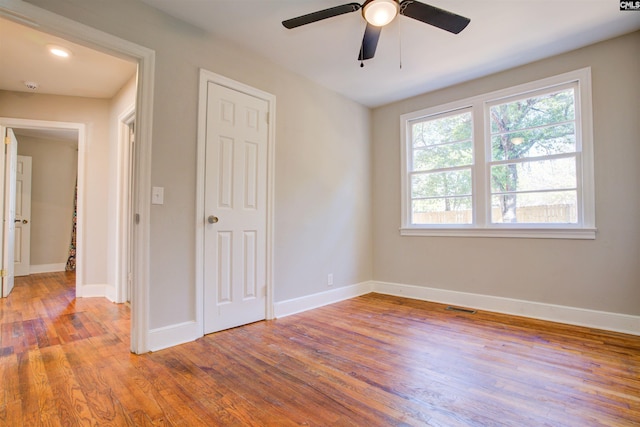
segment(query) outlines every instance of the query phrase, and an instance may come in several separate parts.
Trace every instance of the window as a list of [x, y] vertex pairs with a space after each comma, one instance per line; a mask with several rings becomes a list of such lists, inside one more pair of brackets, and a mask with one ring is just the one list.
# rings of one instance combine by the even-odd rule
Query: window
[[411, 143], [412, 147], [410, 179], [411, 189], [411, 223], [416, 224], [470, 224], [472, 220], [471, 212], [472, 206], [473, 126], [471, 111], [466, 110], [427, 118], [411, 123]]
[[402, 235], [469, 235], [507, 237], [526, 237], [595, 238], [595, 228], [590, 89], [590, 69], [570, 73], [402, 116]]

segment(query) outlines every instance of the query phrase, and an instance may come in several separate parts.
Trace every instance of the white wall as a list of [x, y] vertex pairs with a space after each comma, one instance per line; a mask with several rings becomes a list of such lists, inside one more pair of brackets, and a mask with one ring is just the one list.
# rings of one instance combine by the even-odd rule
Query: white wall
[[[640, 32], [628, 35], [487, 77], [377, 108], [373, 112], [373, 182], [374, 278], [378, 281], [413, 285], [624, 314], [640, 315], [640, 196], [638, 189], [640, 181], [640, 83]], [[539, 79], [588, 66], [592, 66], [597, 238], [588, 241], [545, 239], [401, 237], [398, 230], [400, 226], [400, 115], [406, 113]]]
[[38, 138], [17, 133], [18, 147], [18, 154], [32, 157], [32, 166], [30, 264], [35, 267], [44, 265], [61, 264], [63, 268], [68, 258], [71, 240], [72, 222], [77, 171], [77, 141], [69, 141], [53, 139]]
[[372, 269], [370, 154], [370, 113], [368, 109], [241, 49], [134, 0], [115, 0], [107, 2], [89, 2], [81, 0], [32, 0], [31, 3], [85, 24], [155, 50], [156, 54], [151, 185], [165, 187], [165, 205], [151, 207], [150, 276], [150, 328], [155, 329], [195, 320], [195, 235], [196, 141], [199, 69], [203, 68], [275, 95], [277, 100], [275, 187], [275, 299], [279, 301], [327, 290], [327, 273], [334, 273], [334, 288], [371, 279]]

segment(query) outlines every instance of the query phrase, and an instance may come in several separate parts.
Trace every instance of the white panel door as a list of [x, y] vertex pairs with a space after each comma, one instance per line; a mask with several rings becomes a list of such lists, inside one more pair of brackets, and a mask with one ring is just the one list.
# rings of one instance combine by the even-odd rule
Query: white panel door
[[204, 332], [209, 333], [265, 319], [266, 315], [266, 213], [268, 123], [267, 119], [268, 103], [260, 99], [210, 82], [208, 86], [205, 160], [204, 235]]
[[24, 276], [29, 275], [30, 263], [30, 238], [31, 216], [31, 190], [32, 158], [29, 156], [21, 156], [17, 156], [16, 181], [15, 231], [14, 270], [15, 276]]
[[15, 226], [15, 199], [17, 155], [17, 141], [12, 129], [6, 128], [3, 138], [5, 142], [1, 157], [1, 162], [3, 165], [3, 182], [2, 189], [4, 194], [2, 198], [4, 206], [3, 205], [2, 260], [2, 296], [7, 297], [13, 288], [14, 282], [14, 248]]

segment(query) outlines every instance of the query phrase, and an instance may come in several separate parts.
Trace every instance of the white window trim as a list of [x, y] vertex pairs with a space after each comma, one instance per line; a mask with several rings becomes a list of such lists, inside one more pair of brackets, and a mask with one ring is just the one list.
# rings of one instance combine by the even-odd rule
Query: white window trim
[[[401, 222], [400, 235], [405, 236], [492, 237], [530, 238], [591, 239], [596, 238], [595, 213], [595, 193], [592, 114], [591, 69], [587, 67], [582, 69], [465, 99], [401, 115], [400, 119], [401, 137]], [[488, 197], [486, 186], [488, 179], [477, 179], [477, 174], [488, 174], [485, 143], [486, 134], [485, 125], [485, 105], [518, 94], [524, 95], [530, 92], [535, 92], [573, 82], [577, 82], [576, 100], [580, 107], [580, 116], [576, 118], [576, 127], [578, 134], [578, 145], [576, 155], [577, 167], [582, 178], [578, 183], [579, 203], [581, 219], [578, 224], [501, 224], [497, 226], [491, 223], [485, 211], [486, 203], [477, 204], [479, 199]], [[410, 169], [407, 138], [410, 133], [410, 123], [416, 119], [448, 113], [468, 108], [472, 108], [474, 127], [474, 163], [472, 167], [473, 179], [473, 224], [455, 225], [419, 225], [411, 224], [411, 213], [409, 192], [410, 184]]]

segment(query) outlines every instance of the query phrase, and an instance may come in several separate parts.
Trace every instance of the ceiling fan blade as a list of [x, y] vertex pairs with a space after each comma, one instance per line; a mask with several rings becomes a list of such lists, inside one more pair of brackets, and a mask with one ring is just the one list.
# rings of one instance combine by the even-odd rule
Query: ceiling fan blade
[[361, 5], [357, 3], [350, 3], [318, 11], [291, 19], [286, 20], [282, 22], [283, 26], [290, 29], [315, 22], [347, 13], [354, 12], [360, 9]]
[[366, 60], [370, 59], [374, 57], [380, 35], [381, 33], [382, 27], [377, 27], [367, 23], [360, 51], [358, 58], [359, 61]]
[[439, 8], [413, 0], [405, 0], [400, 3], [400, 14], [437, 27], [455, 34], [459, 33], [469, 24], [470, 19]]

